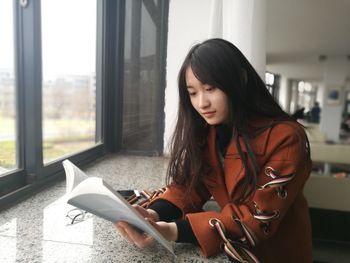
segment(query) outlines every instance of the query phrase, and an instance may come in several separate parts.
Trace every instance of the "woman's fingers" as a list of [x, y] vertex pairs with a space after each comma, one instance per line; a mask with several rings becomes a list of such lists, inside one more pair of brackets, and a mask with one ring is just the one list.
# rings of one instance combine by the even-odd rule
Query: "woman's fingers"
[[145, 219], [153, 226], [153, 227], [159, 231], [161, 230], [158, 224], [152, 220], [151, 220], [148, 218]]
[[154, 243], [154, 239], [152, 237], [145, 233], [141, 233], [132, 226], [129, 224], [125, 222], [119, 222], [117, 225], [119, 231], [119, 227], [123, 230], [121, 231], [120, 231], [123, 236], [124, 237], [135, 244], [137, 246], [140, 248], [144, 248], [149, 246], [153, 244]]
[[148, 217], [148, 211], [142, 207], [138, 205], [133, 205], [134, 208], [144, 217]]
[[133, 241], [129, 236], [125, 230], [122, 223], [122, 225], [119, 225], [123, 222], [119, 222], [115, 224], [115, 226], [122, 237], [129, 241], [129, 242], [133, 242]]
[[155, 222], [146, 218], [147, 221], [156, 229], [162, 234], [164, 238], [170, 241], [176, 241], [178, 236], [178, 231], [176, 223], [172, 222], [167, 222], [161, 221]]
[[146, 209], [138, 205], [133, 205], [134, 208], [145, 218], [151, 218], [154, 222], [159, 221], [159, 216], [154, 210], [150, 209]]
[[135, 243], [138, 247], [142, 249], [143, 248], [148, 247], [154, 244], [154, 242], [155, 242], [153, 237], [147, 234], [145, 234], [143, 240], [140, 240], [140, 242]]

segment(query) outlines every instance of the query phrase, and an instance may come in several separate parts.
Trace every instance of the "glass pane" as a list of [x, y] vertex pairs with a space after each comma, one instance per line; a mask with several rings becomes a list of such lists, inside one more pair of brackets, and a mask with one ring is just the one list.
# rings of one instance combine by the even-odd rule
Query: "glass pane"
[[83, 150], [95, 145], [96, 121], [96, 18], [96, 0], [44, 0], [41, 3], [42, 25], [43, 93], [43, 149], [44, 163], [63, 156]]
[[14, 34], [13, 11], [13, 0], [2, 0], [0, 3], [0, 34], [1, 38], [0, 45], [0, 175], [12, 169], [16, 168], [16, 98], [15, 85], [14, 62]]
[[124, 88], [123, 109], [122, 148], [129, 150], [154, 151], [157, 150], [157, 139], [159, 139], [158, 130], [160, 119], [160, 114], [158, 107], [160, 101], [159, 64], [160, 59], [159, 52], [159, 21], [156, 20], [161, 16], [155, 12], [159, 10], [157, 7], [157, 1], [147, 1], [147, 6], [144, 5], [144, 1], [132, 0], [134, 1], [126, 1], [125, 41]]

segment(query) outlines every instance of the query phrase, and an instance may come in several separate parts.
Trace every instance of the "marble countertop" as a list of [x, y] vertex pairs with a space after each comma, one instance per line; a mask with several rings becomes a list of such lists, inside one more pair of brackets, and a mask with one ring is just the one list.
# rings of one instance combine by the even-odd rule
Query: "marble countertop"
[[[93, 216], [88, 217], [85, 221], [72, 225], [66, 215], [70, 208], [64, 201], [65, 187], [65, 180], [54, 185], [18, 204], [0, 213], [0, 262], [111, 262], [190, 262], [194, 263], [207, 262], [228, 262], [226, 256], [222, 255], [209, 259], [204, 258], [197, 247], [187, 244], [174, 244], [176, 259], [159, 244], [142, 250], [122, 239], [116, 231], [112, 223]], [[98, 160], [84, 169], [89, 176], [101, 176], [116, 189], [155, 189], [163, 186], [167, 162], [165, 158], [111, 155]]]

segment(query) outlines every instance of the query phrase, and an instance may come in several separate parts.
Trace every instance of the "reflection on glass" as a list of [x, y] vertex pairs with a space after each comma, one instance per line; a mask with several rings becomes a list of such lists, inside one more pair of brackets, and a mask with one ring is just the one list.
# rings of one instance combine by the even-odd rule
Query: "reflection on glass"
[[[5, 236], [10, 236], [14, 237], [16, 236], [17, 226], [17, 218], [13, 218], [9, 221], [1, 222], [0, 225], [0, 235]], [[0, 262], [2, 262], [1, 260]]]
[[93, 146], [95, 142], [96, 104], [96, 75], [95, 71], [96, 53], [96, 0], [45, 0], [41, 1], [42, 25], [43, 91], [43, 154], [45, 163], [63, 156], [77, 152]]
[[16, 100], [14, 66], [14, 34], [13, 11], [13, 0], [4, 0], [0, 2], [0, 34], [1, 38], [0, 45], [0, 176], [10, 170], [16, 168]]
[[17, 222], [17, 218], [14, 218], [9, 221], [5, 220], [0, 220], [0, 245], [1, 243], [0, 250], [0, 262], [15, 262], [16, 258], [16, 244], [17, 242], [16, 238]]
[[16, 237], [2, 236], [0, 234], [0, 245], [1, 243], [0, 250], [0, 262], [16, 262], [16, 241], [17, 243]]
[[[152, 151], [156, 149], [158, 136], [157, 129], [160, 120], [158, 106], [160, 100], [159, 69], [159, 45], [157, 44], [160, 24], [159, 17], [161, 16], [157, 13], [157, 8], [151, 9], [144, 5], [143, 1], [132, 0], [134, 1], [126, 1], [125, 41], [124, 66], [123, 114], [122, 141], [122, 149], [133, 150]], [[155, 5], [159, 5], [159, 1], [155, 1]]]
[[90, 216], [85, 221], [75, 224], [71, 224], [71, 220], [66, 217], [67, 213], [75, 208], [66, 203], [65, 197], [63, 197], [45, 206], [43, 214], [43, 239], [66, 243], [73, 243], [87, 245], [92, 245], [94, 238], [94, 218]]
[[90, 218], [80, 223], [70, 225], [70, 220], [66, 216], [68, 211], [70, 211], [74, 208], [66, 203], [66, 198], [63, 197], [51, 203], [43, 209], [42, 252], [43, 262], [90, 262], [91, 253], [92, 251], [91, 246], [93, 245], [94, 237], [94, 219], [90, 217]]

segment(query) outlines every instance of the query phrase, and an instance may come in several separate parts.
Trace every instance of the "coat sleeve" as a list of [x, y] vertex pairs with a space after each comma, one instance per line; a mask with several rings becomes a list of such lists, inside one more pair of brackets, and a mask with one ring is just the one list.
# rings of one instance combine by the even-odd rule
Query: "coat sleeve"
[[[202, 251], [205, 256], [211, 256], [218, 253], [222, 244], [221, 239], [214, 228], [209, 224], [209, 219], [214, 218], [219, 219], [223, 224], [227, 233], [231, 239], [246, 238], [253, 247], [258, 243], [273, 236], [291, 205], [302, 192], [302, 188], [310, 173], [310, 161], [304, 132], [300, 130], [286, 129], [282, 136], [279, 132], [279, 137], [274, 139], [269, 142], [269, 155], [258, 176], [258, 188], [249, 200], [242, 204], [238, 205], [231, 203], [226, 204], [220, 212], [206, 212], [186, 214], [191, 225]], [[240, 172], [244, 174], [244, 169]]]
[[165, 200], [171, 203], [181, 210], [183, 219], [187, 213], [193, 213], [202, 211], [202, 208], [204, 204], [211, 196], [209, 192], [203, 184], [201, 184], [196, 188], [192, 190], [188, 197], [186, 193], [187, 188], [184, 185], [174, 184], [169, 184], [166, 188], [164, 193], [158, 197], [152, 200], [150, 204], [158, 200]]

